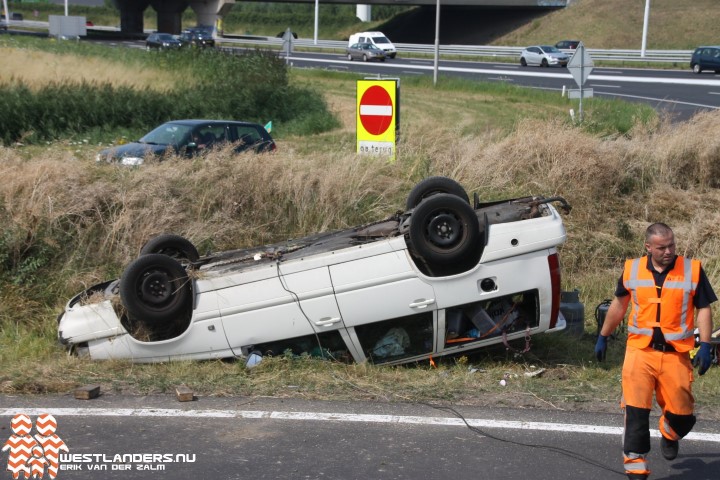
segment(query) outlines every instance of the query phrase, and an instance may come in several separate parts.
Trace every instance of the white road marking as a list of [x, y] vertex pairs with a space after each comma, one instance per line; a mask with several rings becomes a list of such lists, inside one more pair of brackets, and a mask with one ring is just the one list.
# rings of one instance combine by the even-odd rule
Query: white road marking
[[708, 94], [715, 95], [720, 95], [720, 92], [708, 92]]
[[696, 103], [679, 101], [660, 98], [649, 97], [633, 95], [621, 94], [614, 93], [610, 92], [594, 92], [597, 94], [620, 97], [633, 98], [643, 100], [650, 100], [665, 103], [670, 103], [682, 105], [686, 105], [714, 109], [720, 109], [720, 107], [711, 105], [700, 104]]
[[590, 86], [594, 87], [609, 88], [622, 88], [621, 86], [615, 85], [608, 85], [594, 84], [594, 83]]
[[[589, 80], [602, 81], [600, 80], [633, 83], [679, 84], [692, 85], [705, 85], [709, 86], [720, 87], [720, 80], [716, 79], [666, 78], [655, 77], [621, 76], [614, 76], [590, 74]], [[439, 67], [439, 71], [451, 72], [455, 72], [489, 74], [495, 75], [505, 73], [509, 75], [532, 77], [561, 78], [571, 79], [572, 75], [568, 73], [550, 74], [543, 71], [548, 69], [538, 69], [538, 71], [518, 70], [504, 70], [467, 68], [455, 67]], [[316, 63], [335, 63], [335, 60], [300, 57], [294, 57], [295, 60], [299, 60]], [[384, 63], [382, 66], [389, 69], [393, 68], [398, 69], [408, 68], [407, 65], [400, 64]], [[435, 69], [433, 65], [425, 66], [421, 64], [414, 68], [421, 70], [430, 70]], [[518, 68], [509, 65], [505, 68]]]
[[[0, 408], [0, 416], [12, 416], [21, 413], [31, 416], [36, 416], [48, 413], [57, 417], [72, 416], [144, 417], [227, 418], [262, 419], [301, 421], [321, 421], [398, 424], [408, 424], [438, 426], [467, 426], [462, 419], [455, 417], [435, 417], [312, 412], [297, 412], [238, 410], [191, 410], [143, 408], [139, 409], [71, 408]], [[598, 425], [567, 424], [540, 422], [509, 421], [466, 418], [467, 425], [478, 428], [499, 429], [513, 429], [568, 432], [576, 432], [611, 435], [622, 435], [623, 428]], [[720, 434], [692, 432], [683, 439], [716, 443], [720, 443]], [[651, 430], [651, 436], [659, 437], [661, 433], [657, 430]]]

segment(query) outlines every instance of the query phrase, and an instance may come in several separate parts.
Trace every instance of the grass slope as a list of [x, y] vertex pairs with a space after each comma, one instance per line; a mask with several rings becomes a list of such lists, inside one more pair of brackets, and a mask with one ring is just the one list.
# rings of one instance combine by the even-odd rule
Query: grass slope
[[[505, 10], [471, 7], [441, 7], [440, 43], [445, 44], [520, 46], [536, 44], [554, 44], [561, 39], [581, 39], [588, 48], [617, 49], [641, 49], [645, 1], [636, 0], [575, 0], [566, 8], [551, 11], [532, 9], [519, 9]], [[716, 0], [652, 0], [648, 25], [647, 49], [691, 49], [698, 45], [718, 43], [717, 26], [720, 22], [720, 9]], [[435, 21], [435, 7], [426, 6], [417, 8], [399, 15], [378, 27], [394, 41], [405, 43], [434, 43]]]
[[[676, 228], [679, 253], [700, 257], [713, 285], [720, 281], [720, 163], [719, 112], [700, 114], [687, 123], [673, 125], [654, 118], [646, 109], [616, 102], [588, 102], [585, 126], [572, 125], [565, 116], [570, 102], [555, 95], [500, 85], [442, 79], [434, 89], [428, 79], [404, 79], [401, 136], [396, 163], [355, 154], [354, 76], [316, 71], [293, 71], [292, 85], [312, 84], [322, 92], [342, 127], [315, 135], [284, 135], [275, 154], [260, 157], [219, 151], [192, 161], [177, 159], [132, 170], [93, 162], [98, 146], [63, 139], [47, 146], [0, 148], [0, 220], [3, 226], [0, 242], [0, 394], [67, 392], [79, 385], [99, 382], [105, 392], [164, 393], [183, 382], [200, 395], [268, 395], [307, 398], [365, 399], [617, 411], [622, 341], [612, 342], [606, 364], [593, 362], [594, 306], [611, 295], [624, 258], [642, 253], [642, 232], [649, 222], [664, 221]], [[168, 231], [189, 237], [202, 252], [256, 245], [377, 220], [401, 208], [410, 189], [419, 179], [431, 175], [449, 175], [487, 200], [534, 194], [565, 196], [575, 209], [564, 218], [569, 239], [561, 248], [564, 290], [578, 289], [585, 307], [584, 336], [577, 338], [560, 335], [535, 336], [531, 353], [519, 357], [501, 348], [440, 362], [437, 369], [425, 364], [399, 368], [336, 364], [308, 358], [268, 358], [256, 369], [246, 370], [241, 362], [179, 362], [157, 365], [133, 365], [125, 361], [93, 362], [68, 356], [56, 342], [56, 317], [69, 297], [94, 283], [118, 276], [150, 236]], [[693, 386], [702, 413], [709, 418], [720, 415], [720, 380], [715, 367]], [[543, 375], [528, 378], [523, 374], [545, 367]], [[497, 382], [506, 375], [510, 380], [504, 389]]]

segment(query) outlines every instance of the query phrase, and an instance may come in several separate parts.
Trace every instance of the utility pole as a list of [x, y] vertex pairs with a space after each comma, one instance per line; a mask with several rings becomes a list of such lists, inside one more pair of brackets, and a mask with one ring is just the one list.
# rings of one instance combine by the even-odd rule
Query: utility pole
[[647, 35], [649, 16], [650, 4], [650, 0], [646, 0], [645, 7], [643, 27], [642, 41], [641, 48], [641, 57], [644, 58], [645, 54], [646, 47]]
[[435, 86], [437, 83], [439, 64], [439, 42], [440, 20], [440, 0], [437, 0], [436, 9], [436, 17], [435, 40], [434, 68], [433, 73], [433, 85]]

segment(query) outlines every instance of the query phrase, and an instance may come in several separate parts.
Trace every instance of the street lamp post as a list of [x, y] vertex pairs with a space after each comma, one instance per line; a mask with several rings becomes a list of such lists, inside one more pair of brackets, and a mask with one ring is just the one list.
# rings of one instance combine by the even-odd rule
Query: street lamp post
[[9, 12], [7, 2], [7, 0], [3, 0], [4, 13], [5, 19], [5, 25], [9, 27]]
[[433, 85], [436, 86], [437, 82], [439, 63], [439, 42], [440, 20], [440, 0], [437, 0], [436, 9], [436, 17], [435, 40], [434, 67], [433, 72]]
[[643, 27], [642, 41], [641, 48], [641, 57], [644, 58], [645, 56], [646, 45], [647, 35], [649, 16], [650, 4], [650, 0], [646, 0], [645, 7]]
[[317, 45], [318, 41], [318, 29], [319, 19], [318, 21], [319, 13], [319, 0], [315, 0], [315, 9], [314, 30], [314, 45]]

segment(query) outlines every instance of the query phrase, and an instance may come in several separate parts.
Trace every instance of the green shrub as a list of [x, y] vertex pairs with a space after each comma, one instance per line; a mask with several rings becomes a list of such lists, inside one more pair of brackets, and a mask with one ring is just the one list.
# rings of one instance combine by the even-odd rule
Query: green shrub
[[[103, 83], [76, 82], [72, 83], [47, 83], [35, 91], [15, 80], [0, 85], [0, 140], [7, 145], [15, 142], [36, 143], [91, 132], [110, 132], [121, 128], [143, 131], [169, 120], [183, 118], [213, 118], [238, 119], [263, 123], [272, 120], [279, 126], [284, 123], [291, 124], [293, 133], [304, 133], [300, 125], [308, 125], [310, 132], [315, 133], [333, 128], [337, 125], [320, 94], [303, 87], [290, 86], [287, 65], [272, 52], [259, 50], [232, 55], [216, 50], [204, 51], [193, 50], [178, 52], [137, 53], [143, 56], [133, 58], [129, 68], [142, 68], [144, 64], [174, 72], [178, 79], [175, 89], [159, 92], [150, 88], [140, 89]], [[76, 53], [91, 55], [105, 53], [107, 49], [80, 48]], [[57, 50], [66, 52], [67, 45], [57, 45]]]

